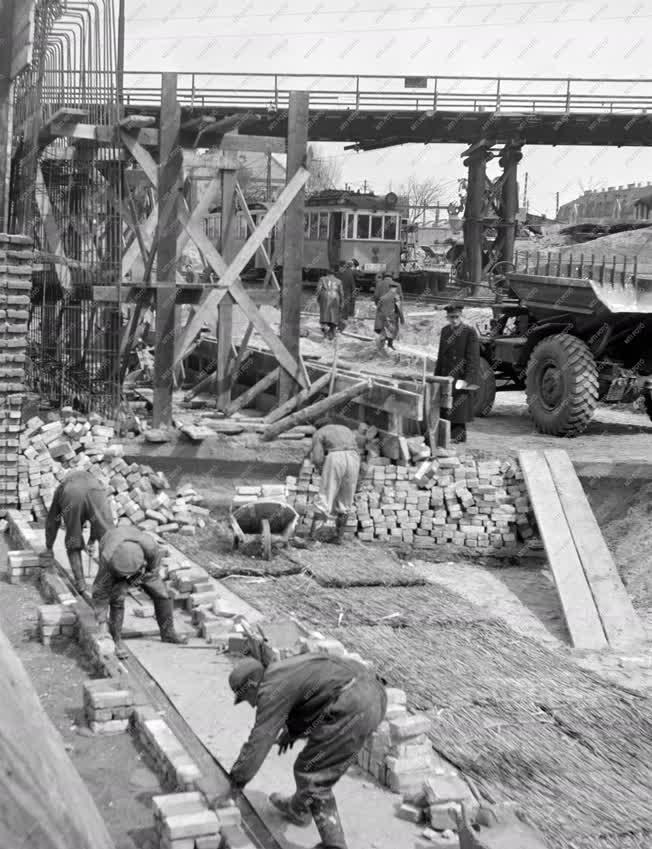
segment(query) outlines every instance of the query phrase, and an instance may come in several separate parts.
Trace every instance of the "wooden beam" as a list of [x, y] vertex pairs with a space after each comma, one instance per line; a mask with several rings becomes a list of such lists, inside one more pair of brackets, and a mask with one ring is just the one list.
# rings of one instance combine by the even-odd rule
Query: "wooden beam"
[[[224, 413], [229, 406], [231, 401], [230, 363], [232, 348], [233, 320], [233, 311], [234, 301], [229, 293], [222, 300], [218, 308], [217, 333], [217, 359], [216, 382], [217, 398], [216, 409]], [[221, 204], [222, 210], [221, 221], [220, 248], [221, 256], [227, 264], [232, 261], [237, 252], [234, 241], [235, 227], [236, 172], [230, 169], [220, 171], [221, 183]]]
[[[175, 357], [175, 362], [179, 362], [183, 357], [188, 347], [205, 322], [214, 315], [214, 311], [227, 289], [262, 336], [283, 367], [294, 374], [299, 367], [295, 360], [258, 312], [255, 305], [238, 279], [240, 273], [282, 216], [296, 193], [305, 183], [309, 177], [309, 172], [303, 168], [298, 171], [245, 244], [229, 267], [227, 268], [219, 254], [201, 232], [191, 229], [191, 237], [198, 247], [207, 241], [210, 248], [205, 255], [212, 268], [220, 277], [220, 284], [217, 289], [209, 293], [191, 323], [186, 328]], [[306, 382], [303, 377], [300, 382], [305, 386]]]
[[[100, 125], [66, 121], [57, 123], [51, 123], [46, 132], [42, 131], [39, 135], [39, 145], [44, 146], [51, 142], [53, 138], [60, 137], [83, 141], [92, 141], [100, 144], [113, 145], [119, 144], [121, 140], [121, 133], [126, 131], [114, 125]], [[157, 129], [145, 128], [131, 132], [131, 137], [143, 146], [155, 148], [159, 147], [159, 133]]]
[[157, 279], [159, 283], [171, 283], [166, 287], [158, 287], [156, 295], [156, 341], [153, 389], [153, 425], [155, 428], [172, 424], [172, 396], [174, 381], [174, 364], [177, 244], [178, 226], [178, 207], [183, 185], [183, 161], [179, 141], [181, 111], [177, 99], [177, 75], [173, 73], [162, 73], [161, 106], [160, 161], [158, 184], [161, 215], [159, 222], [157, 266]]
[[330, 374], [326, 373], [317, 380], [312, 383], [310, 387], [301, 391], [271, 412], [266, 417], [267, 423], [271, 424], [283, 418], [297, 408], [302, 406], [309, 399], [328, 387], [330, 380]]
[[519, 451], [519, 460], [555, 583], [573, 645], [577, 648], [595, 650], [607, 648], [607, 639], [566, 518], [548, 465], [543, 455], [535, 451]]
[[230, 382], [233, 384], [237, 382], [243, 364], [253, 352], [248, 348], [249, 342], [254, 329], [253, 324], [249, 323], [244, 334], [235, 358], [232, 363], [229, 378]]
[[[374, 380], [372, 387], [358, 403], [392, 414], [397, 415], [417, 421], [422, 421], [424, 417], [423, 394], [401, 389], [397, 387], [378, 383]], [[363, 374], [342, 374], [339, 370], [335, 377], [334, 389], [338, 392], [357, 383], [360, 379], [367, 376]], [[315, 364], [311, 363], [309, 368], [330, 373], [330, 368], [321, 364]]]
[[615, 649], [626, 649], [635, 644], [642, 644], [645, 638], [644, 632], [615, 564], [572, 463], [565, 450], [545, 450], [544, 455], [549, 468], [576, 548], [604, 630], [610, 646]]
[[54, 254], [64, 261], [60, 264], [55, 264], [55, 270], [60, 284], [64, 293], [69, 293], [71, 286], [71, 278], [60, 234], [54, 217], [49, 195], [40, 164], [37, 162], [35, 189], [36, 201], [39, 213], [43, 226], [48, 251]]
[[269, 154], [285, 154], [287, 149], [286, 141], [283, 137], [269, 136], [257, 136], [235, 133], [226, 133], [220, 142], [219, 146], [222, 151], [251, 152], [257, 152]]
[[114, 849], [114, 844], [92, 797], [66, 752], [62, 738], [45, 712], [29, 676], [4, 633], [0, 630], [0, 679], [2, 683], [2, 698], [0, 702], [0, 750], [3, 768], [0, 772], [0, 844], [4, 847], [23, 847], [31, 849]]
[[280, 367], [278, 367], [267, 374], [253, 386], [246, 390], [233, 401], [227, 408], [227, 415], [231, 415], [240, 409], [247, 406], [253, 399], [264, 392], [278, 381], [281, 371]]
[[344, 390], [315, 403], [276, 422], [265, 430], [263, 437], [264, 441], [270, 441], [280, 434], [295, 426], [315, 419], [327, 412], [367, 392], [371, 387], [371, 380], [359, 382]]
[[[303, 186], [294, 196], [285, 216], [284, 226], [283, 279], [283, 293], [281, 308], [280, 338], [289, 352], [296, 360], [300, 356], [300, 319], [303, 266], [305, 192]], [[306, 163], [309, 116], [309, 93], [304, 91], [291, 91], [289, 97], [287, 170], [286, 178], [289, 182]], [[279, 384], [279, 400], [282, 404], [291, 397], [295, 390], [295, 385], [291, 375], [287, 373], [281, 376]]]
[[[246, 202], [246, 199], [239, 184], [236, 182], [236, 192], [248, 225], [250, 234], [255, 232], [256, 226], [253, 218]], [[259, 249], [261, 253], [271, 280], [275, 289], [280, 291], [280, 285], [274, 271], [272, 261], [267, 251], [264, 242]]]

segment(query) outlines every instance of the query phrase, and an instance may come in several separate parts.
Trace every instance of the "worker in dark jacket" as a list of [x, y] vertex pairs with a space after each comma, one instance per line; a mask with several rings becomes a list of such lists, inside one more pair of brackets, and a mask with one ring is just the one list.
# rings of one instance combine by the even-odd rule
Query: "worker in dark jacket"
[[394, 340], [398, 338], [399, 324], [405, 324], [400, 293], [400, 287], [398, 282], [391, 279], [389, 289], [380, 298], [377, 303], [377, 310], [375, 319], [374, 330], [377, 335], [377, 342], [379, 351], [384, 353], [385, 343], [390, 349], [394, 349]]
[[345, 773], [368, 738], [384, 718], [388, 700], [383, 685], [374, 673], [355, 660], [318, 654], [303, 654], [265, 667], [252, 658], [239, 663], [231, 673], [229, 683], [236, 696], [235, 703], [246, 701], [257, 710], [255, 724], [230, 773], [232, 784], [240, 790], [254, 778], [274, 743], [278, 743], [280, 755], [291, 748], [296, 740], [302, 738], [308, 741], [294, 763], [295, 794], [288, 798], [276, 793], [270, 795], [270, 802], [290, 821], [297, 825], [309, 825], [312, 815], [321, 839], [320, 846], [329, 849], [343, 849], [347, 847], [332, 788]]
[[335, 512], [336, 538], [338, 543], [342, 542], [348, 517], [353, 508], [353, 502], [360, 470], [360, 457], [354, 433], [347, 426], [329, 423], [326, 419], [317, 422], [318, 429], [313, 436], [311, 450], [311, 461], [321, 472], [321, 486], [313, 505], [317, 515], [329, 519]]
[[343, 318], [342, 313], [344, 301], [344, 294], [341, 280], [333, 273], [320, 278], [317, 286], [316, 297], [320, 312], [320, 323], [323, 334], [328, 339], [334, 339], [337, 330], [341, 329]]
[[441, 417], [451, 421], [451, 438], [457, 442], [466, 442], [466, 424], [473, 420], [473, 410], [475, 383], [478, 378], [480, 353], [478, 335], [475, 329], [462, 322], [462, 309], [459, 305], [453, 304], [445, 307], [449, 324], [442, 328], [435, 371], [435, 375], [453, 377], [453, 389], [452, 410], [441, 410]]
[[353, 262], [349, 260], [342, 263], [340, 269], [339, 278], [341, 281], [343, 289], [343, 300], [342, 319], [346, 320], [355, 316], [356, 285], [355, 274], [353, 270]]
[[174, 627], [173, 603], [159, 574], [159, 569], [162, 557], [161, 549], [150, 535], [131, 526], [120, 526], [107, 532], [100, 542], [99, 570], [93, 585], [92, 597], [100, 632], [105, 633], [107, 629], [107, 608], [109, 612], [109, 631], [115, 643], [117, 658], [123, 658], [128, 655], [121, 639], [124, 616], [125, 598], [130, 589], [139, 587], [153, 600], [155, 615], [163, 642], [182, 644], [188, 640], [177, 634]]
[[89, 547], [102, 538], [107, 531], [115, 525], [108, 499], [108, 492], [96, 477], [88, 471], [75, 470], [67, 474], [56, 490], [46, 519], [45, 540], [46, 549], [50, 557], [62, 520], [65, 527], [65, 545], [76, 588], [83, 595], [89, 598], [86, 581], [83, 573], [82, 552], [86, 547], [83, 536], [84, 524], [90, 523]]

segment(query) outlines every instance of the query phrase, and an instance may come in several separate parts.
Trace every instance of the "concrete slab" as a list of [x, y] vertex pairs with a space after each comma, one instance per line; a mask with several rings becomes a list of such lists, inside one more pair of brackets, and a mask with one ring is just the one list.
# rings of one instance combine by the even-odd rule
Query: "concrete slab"
[[[232, 694], [228, 686], [228, 677], [234, 661], [227, 656], [163, 645], [153, 639], [129, 640], [129, 646], [136, 657], [163, 689], [189, 726], [225, 769], [230, 769], [248, 735], [254, 720], [254, 713], [248, 705], [234, 706]], [[409, 849], [431, 845], [420, 836], [422, 829], [395, 817], [395, 807], [401, 798], [381, 788], [368, 776], [355, 767], [336, 786], [336, 795], [350, 849]], [[319, 840], [314, 824], [304, 829], [286, 823], [270, 806], [267, 797], [272, 790], [289, 794], [294, 790], [292, 766], [298, 750], [279, 756], [275, 746], [257, 775], [245, 791], [248, 800], [273, 834], [283, 849], [312, 849]]]

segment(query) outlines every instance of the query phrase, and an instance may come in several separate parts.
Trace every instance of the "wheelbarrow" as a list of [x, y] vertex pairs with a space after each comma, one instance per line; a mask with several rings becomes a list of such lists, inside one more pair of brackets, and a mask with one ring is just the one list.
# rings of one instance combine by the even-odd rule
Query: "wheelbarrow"
[[259, 538], [262, 545], [263, 557], [267, 560], [271, 559], [272, 547], [272, 540], [281, 542], [287, 546], [295, 531], [299, 516], [295, 509], [283, 501], [271, 499], [260, 499], [236, 506], [231, 512], [230, 519], [233, 535], [233, 550], [237, 549], [240, 544], [245, 544], [251, 536]]

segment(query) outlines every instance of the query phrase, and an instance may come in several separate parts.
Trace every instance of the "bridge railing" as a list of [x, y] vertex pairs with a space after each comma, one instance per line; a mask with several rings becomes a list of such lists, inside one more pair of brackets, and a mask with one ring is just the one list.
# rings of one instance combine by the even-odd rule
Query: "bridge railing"
[[[178, 73], [178, 99], [183, 106], [200, 108], [224, 108], [260, 110], [287, 110], [291, 90], [308, 90], [311, 95], [311, 108], [319, 110], [399, 111], [420, 112], [444, 111], [533, 114], [548, 113], [623, 114], [640, 115], [652, 110], [652, 80], [640, 79], [525, 78], [507, 77], [500, 78], [433, 76], [418, 78], [365, 75], [307, 75], [200, 73]], [[97, 96], [98, 82], [81, 72], [58, 71], [45, 77], [43, 84], [43, 102], [73, 105], [91, 101]], [[124, 75], [124, 94], [126, 105], [133, 107], [156, 106], [160, 101], [161, 77], [160, 72], [130, 71]]]

